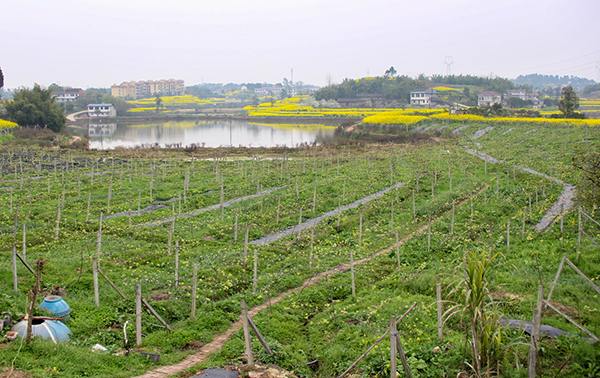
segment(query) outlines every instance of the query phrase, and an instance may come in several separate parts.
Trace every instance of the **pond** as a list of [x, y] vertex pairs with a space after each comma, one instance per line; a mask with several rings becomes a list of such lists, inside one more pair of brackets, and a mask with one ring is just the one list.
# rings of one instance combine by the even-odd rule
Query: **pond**
[[140, 146], [148, 147], [157, 145], [164, 147], [179, 144], [183, 147], [193, 145], [201, 147], [269, 147], [284, 146], [291, 147], [307, 144], [320, 144], [333, 139], [335, 127], [319, 124], [265, 124], [236, 121], [221, 120], [217, 121], [179, 121], [136, 124], [107, 123], [103, 124], [98, 123], [83, 127], [71, 126], [69, 130], [76, 133], [88, 136], [90, 149], [99, 149], [103, 150], [121, 147], [130, 148]]

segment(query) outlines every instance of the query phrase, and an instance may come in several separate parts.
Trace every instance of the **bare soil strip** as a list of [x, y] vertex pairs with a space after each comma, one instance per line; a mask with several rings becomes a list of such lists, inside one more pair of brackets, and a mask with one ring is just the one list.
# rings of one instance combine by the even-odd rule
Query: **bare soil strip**
[[[241, 314], [240, 318], [226, 331], [220, 334], [214, 336], [213, 341], [205, 345], [196, 353], [187, 357], [177, 364], [161, 367], [134, 378], [164, 378], [169, 377], [206, 361], [211, 354], [221, 349], [234, 333], [242, 327]], [[350, 269], [350, 264], [342, 263], [336, 267], [318, 274], [304, 281], [303, 285], [287, 291], [272, 299], [268, 302], [250, 309], [248, 313], [250, 317], [254, 317], [262, 310], [266, 309], [268, 305], [273, 305], [292, 294], [314, 285], [321, 279], [329, 275], [346, 272]], [[355, 261], [355, 265], [359, 265], [374, 259], [393, 250], [398, 245], [402, 245], [414, 237], [426, 231], [429, 224], [425, 224], [415, 231], [388, 247], [370, 256]], [[486, 183], [484, 188], [471, 195], [474, 197], [480, 194], [490, 186]], [[462, 206], [470, 200], [468, 198], [457, 204], [457, 206]], [[432, 224], [443, 218], [445, 214], [432, 220]]]
[[264, 236], [264, 237], [250, 242], [250, 244], [259, 245], [266, 245], [284, 238], [293, 234], [315, 226], [322, 221], [327, 218], [335, 216], [344, 211], [349, 209], [356, 208], [360, 205], [382, 196], [395, 188], [399, 188], [405, 185], [407, 183], [397, 183], [389, 187], [378, 192], [371, 194], [352, 203], [338, 208], [328, 212], [316, 218], [314, 218], [284, 230]]
[[[199, 209], [189, 213], [181, 214], [172, 217], [166, 218], [159, 220], [150, 222], [135, 226], [137, 228], [148, 227], [152, 227], [171, 222], [176, 219], [195, 216], [203, 212], [215, 210], [219, 209], [222, 205], [220, 203], [211, 206]], [[255, 194], [245, 196], [233, 199], [223, 202], [223, 207], [227, 207], [235, 203], [243, 201], [249, 199], [261, 196], [275, 191], [281, 189], [281, 187], [275, 187], [270, 189], [255, 193]]]

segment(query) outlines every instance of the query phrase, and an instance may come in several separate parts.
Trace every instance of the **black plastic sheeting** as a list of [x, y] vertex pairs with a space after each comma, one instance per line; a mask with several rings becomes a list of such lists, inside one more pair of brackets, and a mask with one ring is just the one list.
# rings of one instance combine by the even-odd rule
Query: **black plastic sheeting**
[[[524, 333], [531, 335], [532, 329], [532, 321], [525, 321], [517, 319], [506, 319], [504, 318], [499, 321], [502, 325], [510, 327], [510, 328], [519, 329], [522, 327]], [[557, 338], [564, 335], [569, 335], [569, 333], [561, 329], [551, 326], [545, 325], [541, 325], [540, 330], [540, 334], [544, 334], [550, 338]]]
[[234, 371], [215, 368], [211, 368], [206, 370], [200, 375], [197, 375], [190, 378], [238, 378], [238, 373]]

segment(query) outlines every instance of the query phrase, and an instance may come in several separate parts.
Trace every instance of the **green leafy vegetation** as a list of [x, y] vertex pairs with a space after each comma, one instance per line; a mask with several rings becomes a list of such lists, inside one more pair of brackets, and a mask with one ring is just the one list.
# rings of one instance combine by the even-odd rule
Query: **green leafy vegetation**
[[[527, 367], [528, 338], [516, 330], [500, 327], [496, 320], [503, 317], [531, 320], [540, 282], [548, 292], [564, 252], [592, 281], [598, 279], [599, 260], [593, 243], [583, 241], [577, 249], [578, 214], [570, 213], [542, 233], [531, 229], [560, 196], [564, 185], [518, 167], [527, 167], [569, 183], [579, 184], [579, 173], [572, 168], [571, 154], [597, 138], [597, 129], [564, 125], [498, 124], [474, 136], [489, 125], [474, 123], [447, 123], [424, 130], [423, 125], [381, 127], [373, 131], [395, 135], [426, 135], [402, 145], [330, 146], [296, 149], [233, 149], [81, 151], [42, 150], [31, 147], [5, 149], [0, 156], [0, 197], [5, 205], [0, 211], [0, 243], [2, 247], [0, 311], [10, 311], [16, 319], [24, 314], [34, 277], [20, 264], [17, 294], [12, 290], [12, 244], [22, 254], [22, 229], [26, 230], [26, 260], [45, 259], [41, 290], [51, 292], [64, 287], [71, 309], [72, 341], [57, 346], [41, 339], [21, 348], [20, 339], [0, 349], [0, 364], [44, 376], [135, 376], [155, 367], [152, 361], [140, 357], [139, 350], [160, 354], [159, 366], [178, 362], [230, 327], [239, 318], [242, 297], [252, 306], [269, 304], [253, 319], [275, 353], [267, 355], [255, 339], [254, 346], [259, 361], [279, 365], [301, 376], [338, 376], [388, 329], [390, 315], [401, 316], [415, 301], [418, 305], [399, 323], [399, 332], [413, 377], [455, 376], [460, 372], [522, 377]], [[582, 343], [580, 330], [555, 313], [545, 309], [542, 322], [565, 330], [574, 336], [543, 342], [538, 364], [544, 375], [591, 375], [598, 364], [598, 345]], [[574, 271], [565, 268], [551, 299], [592, 332], [600, 334], [597, 295]], [[249, 242], [279, 232], [399, 183], [407, 184], [321, 222], [314, 227], [265, 245], [244, 244], [246, 228]], [[356, 366], [354, 373], [370, 377], [389, 375], [390, 343], [384, 340]], [[143, 295], [173, 330], [166, 330], [149, 312], [143, 312], [142, 349], [135, 348], [135, 284], [141, 284]], [[244, 346], [241, 330], [200, 367], [242, 362]], [[100, 277], [100, 307], [95, 306], [91, 258], [99, 256], [101, 270], [129, 297], [125, 301]], [[437, 338], [436, 277], [441, 277], [445, 319], [443, 342]], [[197, 318], [190, 318], [193, 266], [198, 266]], [[347, 266], [351, 249], [354, 255], [356, 299], [352, 294], [351, 276]], [[463, 147], [481, 151], [503, 161], [488, 164]], [[331, 274], [304, 288], [305, 280], [327, 271]], [[293, 288], [302, 288], [274, 304], [273, 298]], [[100, 210], [103, 214], [101, 248], [97, 246]], [[106, 347], [109, 352], [91, 352], [96, 342]], [[129, 345], [124, 345], [123, 326], [128, 322]], [[593, 222], [586, 221], [586, 230], [595, 235]], [[227, 206], [229, 200], [252, 196]], [[155, 204], [156, 211], [138, 211]], [[176, 279], [176, 252], [180, 260]]]

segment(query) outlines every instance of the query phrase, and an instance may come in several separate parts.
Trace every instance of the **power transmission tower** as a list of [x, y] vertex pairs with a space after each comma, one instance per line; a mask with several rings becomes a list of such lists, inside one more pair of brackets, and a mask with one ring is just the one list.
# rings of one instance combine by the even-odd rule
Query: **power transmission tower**
[[451, 67], [454, 63], [453, 60], [453, 56], [445, 56], [444, 63], [444, 64], [446, 67], [446, 74], [447, 76], [451, 75]]
[[596, 69], [598, 73], [598, 81], [596, 82], [600, 83], [600, 61], [597, 61], [596, 68]]

